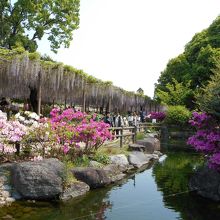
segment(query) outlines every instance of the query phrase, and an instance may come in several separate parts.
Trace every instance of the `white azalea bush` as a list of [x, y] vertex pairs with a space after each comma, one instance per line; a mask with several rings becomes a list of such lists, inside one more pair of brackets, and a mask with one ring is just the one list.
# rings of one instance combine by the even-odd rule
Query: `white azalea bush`
[[37, 126], [38, 122], [38, 121], [40, 118], [40, 116], [34, 112], [26, 111], [22, 112], [20, 112], [15, 115], [15, 119], [19, 121], [21, 123], [28, 126], [34, 125]]
[[23, 151], [30, 155], [31, 153], [37, 161], [41, 156], [45, 157], [50, 156], [51, 152], [51, 147], [53, 140], [53, 136], [51, 133], [51, 129], [48, 123], [47, 124], [47, 119], [42, 119], [28, 127], [28, 132], [24, 137], [22, 141], [23, 149]]

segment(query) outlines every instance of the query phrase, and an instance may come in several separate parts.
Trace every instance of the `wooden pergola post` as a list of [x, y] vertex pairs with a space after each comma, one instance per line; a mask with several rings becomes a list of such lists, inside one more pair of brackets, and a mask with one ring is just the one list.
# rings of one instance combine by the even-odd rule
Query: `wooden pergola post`
[[39, 70], [38, 77], [38, 106], [37, 113], [40, 117], [41, 111], [41, 106], [42, 92], [42, 78], [41, 73]]
[[86, 110], [86, 84], [85, 82], [83, 89], [83, 110], [81, 111], [85, 112]]
[[110, 96], [108, 103], [108, 107], [107, 111], [110, 112], [111, 112], [111, 103], [112, 101]]

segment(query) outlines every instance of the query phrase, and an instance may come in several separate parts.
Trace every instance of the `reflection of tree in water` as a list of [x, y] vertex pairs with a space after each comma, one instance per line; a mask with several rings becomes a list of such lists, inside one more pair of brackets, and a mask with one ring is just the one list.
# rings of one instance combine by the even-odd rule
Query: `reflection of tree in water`
[[198, 155], [196, 154], [193, 155], [188, 153], [183, 153], [179, 152], [177, 153], [172, 153], [168, 155], [168, 156], [163, 162], [155, 164], [154, 168], [153, 169], [153, 173], [154, 175], [159, 188], [162, 188], [165, 195], [172, 193], [176, 193], [184, 191], [185, 191], [189, 188], [187, 188], [189, 175], [192, 173], [193, 167], [198, 166], [201, 161]]
[[105, 210], [112, 207], [111, 203], [108, 199], [108, 192], [111, 190], [108, 188], [102, 188], [104, 189], [99, 189], [91, 191], [86, 195], [78, 199], [74, 199], [70, 201], [63, 203], [58, 203], [36, 202], [37, 203], [25, 202], [14, 203], [9, 207], [0, 207], [0, 219], [7, 218], [19, 220], [52, 220], [56, 219], [57, 220], [68, 220], [81, 219], [86, 220], [84, 219], [93, 220], [105, 220]]
[[74, 201], [74, 200], [64, 204], [60, 209], [61, 210], [63, 219], [72, 219], [76, 218], [83, 219], [96, 220], [94, 219], [100, 220], [104, 220], [105, 218], [105, 210], [112, 207], [111, 203], [108, 199], [108, 193], [110, 190], [110, 188], [103, 188], [101, 189], [93, 190], [91, 191], [84, 197]]
[[[183, 220], [208, 220], [212, 219], [215, 220], [220, 219], [220, 207], [216, 204], [208, 200], [202, 198], [192, 193], [187, 193], [188, 189], [188, 184], [189, 178], [193, 171], [193, 168], [202, 164], [202, 158], [196, 154], [184, 153], [179, 152], [177, 153], [168, 154], [168, 156], [163, 162], [155, 164], [153, 168], [153, 174], [159, 190], [163, 193], [163, 197], [164, 205], [168, 208], [173, 209], [179, 213]], [[176, 194], [175, 196], [171, 194]]]
[[105, 211], [107, 208], [111, 208], [112, 206], [110, 202], [111, 201], [107, 201], [102, 203], [100, 208], [97, 214], [96, 215], [96, 219], [99, 220], [104, 220], [105, 218]]

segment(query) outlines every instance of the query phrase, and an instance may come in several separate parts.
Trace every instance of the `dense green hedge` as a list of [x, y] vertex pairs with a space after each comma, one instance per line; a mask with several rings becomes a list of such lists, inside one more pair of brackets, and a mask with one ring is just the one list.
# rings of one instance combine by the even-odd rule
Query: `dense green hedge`
[[169, 106], [168, 108], [166, 117], [164, 123], [170, 125], [181, 125], [179, 126], [187, 125], [188, 122], [191, 117], [192, 114], [191, 113], [186, 107], [182, 106], [178, 105], [180, 106]]

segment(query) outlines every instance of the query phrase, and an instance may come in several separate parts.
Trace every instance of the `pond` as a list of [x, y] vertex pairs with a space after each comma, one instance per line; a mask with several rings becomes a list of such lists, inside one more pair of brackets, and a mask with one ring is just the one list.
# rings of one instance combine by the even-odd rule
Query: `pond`
[[151, 167], [144, 171], [134, 175], [118, 185], [102, 189], [98, 189], [90, 192], [85, 196], [79, 199], [65, 203], [29, 202], [18, 202], [9, 207], [0, 208], [0, 219], [33, 220], [68, 220], [83, 219], [94, 220], [92, 219], [103, 220], [105, 219], [110, 220], [131, 220], [135, 219], [140, 220], [171, 220], [175, 219], [182, 220], [199, 220], [220, 219], [220, 204], [206, 200], [188, 191], [188, 179], [193, 170], [201, 164], [202, 160], [199, 154], [191, 152], [165, 150], [165, 155], [161, 157], [159, 161], [153, 164]]

